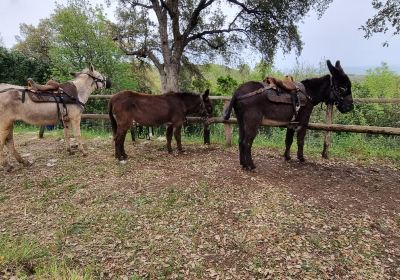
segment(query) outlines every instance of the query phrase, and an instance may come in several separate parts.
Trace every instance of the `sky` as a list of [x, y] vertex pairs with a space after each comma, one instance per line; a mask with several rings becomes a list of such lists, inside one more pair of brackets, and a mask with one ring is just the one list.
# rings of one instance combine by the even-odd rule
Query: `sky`
[[[279, 50], [275, 60], [275, 65], [277, 69], [286, 70], [292, 68], [298, 63], [308, 66], [316, 66], [323, 60], [329, 59], [333, 61], [340, 60], [343, 67], [356, 72], [379, 66], [384, 61], [395, 70], [400, 71], [400, 36], [393, 37], [389, 34], [378, 35], [368, 40], [363, 37], [363, 32], [359, 28], [375, 11], [371, 5], [371, 0], [334, 0], [320, 20], [312, 13], [299, 24], [299, 28], [304, 44], [300, 57], [296, 57], [294, 53], [283, 55]], [[5, 46], [10, 48], [16, 43], [15, 36], [19, 34], [19, 23], [25, 23], [37, 25], [40, 19], [50, 16], [55, 7], [55, 0], [0, 0], [1, 5], [0, 16], [0, 35]], [[258, 59], [257, 55], [249, 55], [248, 62], [251, 66]], [[105, 8], [107, 15], [113, 19], [114, 12], [112, 8]], [[102, 4], [105, 0], [91, 0], [92, 3]], [[389, 47], [383, 47], [382, 43], [389, 40]], [[57, 3], [65, 3], [67, 0], [58, 0]]]

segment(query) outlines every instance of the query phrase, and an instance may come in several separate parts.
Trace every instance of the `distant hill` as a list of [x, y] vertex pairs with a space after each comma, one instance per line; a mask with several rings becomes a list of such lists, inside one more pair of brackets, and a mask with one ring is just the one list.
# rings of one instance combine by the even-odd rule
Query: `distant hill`
[[[378, 66], [374, 65], [376, 66], [346, 66], [346, 67], [345, 71], [349, 74], [358, 75], [364, 75], [366, 74], [368, 69], [374, 69]], [[389, 67], [390, 70], [395, 72], [398, 74], [400, 74], [400, 65], [395, 66], [391, 65]]]

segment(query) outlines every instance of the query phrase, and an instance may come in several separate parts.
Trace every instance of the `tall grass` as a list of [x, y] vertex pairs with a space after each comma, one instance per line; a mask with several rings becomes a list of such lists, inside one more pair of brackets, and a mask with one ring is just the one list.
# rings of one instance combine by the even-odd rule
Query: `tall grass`
[[[386, 160], [400, 164], [400, 136], [394, 136], [372, 135], [365, 134], [347, 133], [344, 132], [340, 133], [333, 133], [332, 138], [332, 146], [329, 152], [333, 158], [339, 158], [371, 161], [375, 159]], [[278, 128], [262, 127], [253, 144], [255, 149], [262, 148], [270, 148], [276, 150], [283, 154], [285, 135], [286, 130], [283, 128]], [[323, 132], [309, 130], [306, 137], [304, 150], [306, 155], [315, 156], [320, 156], [323, 146]], [[190, 143], [203, 144], [203, 133], [201, 125], [192, 125], [183, 129], [183, 140]], [[105, 138], [111, 138], [111, 132], [100, 127], [82, 127], [82, 135], [84, 139]], [[220, 145], [222, 148], [225, 144], [224, 132], [222, 123], [211, 126], [211, 143]], [[38, 128], [36, 127], [20, 124], [15, 127], [15, 133], [38, 133]], [[54, 130], [45, 132], [45, 137], [63, 137], [63, 129], [56, 129]], [[154, 128], [155, 137], [165, 137], [165, 127]], [[238, 128], [234, 125], [232, 143], [234, 146], [238, 145]], [[295, 154], [297, 147], [295, 138], [292, 148], [292, 153]]]

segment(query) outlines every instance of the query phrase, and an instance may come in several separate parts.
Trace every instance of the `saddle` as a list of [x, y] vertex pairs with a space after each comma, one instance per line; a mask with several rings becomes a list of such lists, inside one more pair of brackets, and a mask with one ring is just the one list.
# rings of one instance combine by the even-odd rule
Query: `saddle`
[[270, 86], [271, 88], [276, 90], [280, 89], [286, 92], [291, 93], [296, 93], [299, 89], [294, 81], [294, 79], [291, 75], [286, 75], [282, 80], [269, 76], [265, 78], [263, 82]]
[[[39, 84], [34, 82], [33, 80], [29, 78], [27, 87], [23, 93], [22, 98], [22, 102], [25, 102], [25, 94], [27, 93], [29, 97], [33, 102], [40, 103], [55, 103], [57, 107], [58, 116], [61, 121], [63, 126], [65, 126], [65, 122], [69, 121], [68, 113], [67, 104], [76, 104], [83, 107], [86, 105], [80, 101], [78, 97], [78, 92], [76, 86], [71, 82], [61, 84], [51, 79], [44, 85]], [[64, 112], [62, 112], [62, 108], [59, 107], [61, 103]]]
[[29, 78], [28, 79], [28, 89], [34, 91], [56, 91], [60, 88], [60, 84], [56, 81], [52, 79], [51, 79], [44, 85], [39, 84], [34, 82], [33, 79]]
[[34, 82], [32, 79], [28, 79], [28, 86], [26, 90], [29, 96], [33, 102], [46, 102], [53, 103], [51, 102], [59, 103], [59, 102], [67, 104], [79, 104], [83, 106], [84, 104], [79, 101], [78, 96], [77, 88], [73, 83], [69, 82], [61, 84], [51, 79], [44, 85], [39, 84]]

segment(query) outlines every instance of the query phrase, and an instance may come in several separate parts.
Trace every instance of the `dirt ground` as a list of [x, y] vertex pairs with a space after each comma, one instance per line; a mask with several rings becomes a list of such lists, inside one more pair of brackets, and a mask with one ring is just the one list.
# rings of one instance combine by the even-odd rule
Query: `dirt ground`
[[[34, 239], [59, 260], [68, 260], [69, 264], [80, 269], [91, 266], [94, 270], [93, 278], [143, 279], [400, 279], [400, 170], [386, 163], [364, 164], [358, 162], [312, 158], [302, 165], [298, 161], [285, 162], [279, 152], [265, 148], [256, 149], [254, 153], [257, 171], [253, 173], [240, 170], [237, 149], [214, 145], [208, 147], [195, 144], [186, 144], [186, 154], [167, 155], [162, 141], [142, 141], [133, 145], [127, 141], [126, 149], [130, 159], [122, 166], [114, 159], [111, 139], [91, 139], [86, 141], [90, 156], [66, 155], [62, 141], [53, 137], [38, 140], [31, 133], [16, 136], [17, 148], [28, 157], [34, 159], [34, 164], [27, 168], [18, 165], [10, 174], [0, 170], [0, 234]], [[12, 268], [0, 267], [0, 277], [13, 275]]]

